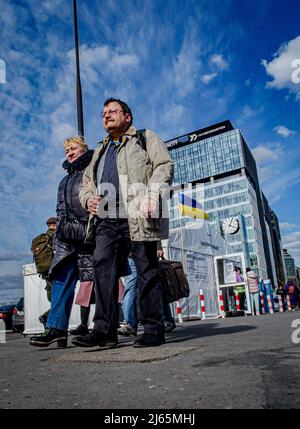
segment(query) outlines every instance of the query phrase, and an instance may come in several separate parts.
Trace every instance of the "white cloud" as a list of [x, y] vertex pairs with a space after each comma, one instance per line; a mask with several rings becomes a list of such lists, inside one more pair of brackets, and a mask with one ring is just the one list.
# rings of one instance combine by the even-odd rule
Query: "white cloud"
[[297, 231], [290, 234], [283, 236], [282, 239], [283, 247], [287, 249], [291, 256], [295, 258], [295, 261], [298, 266], [300, 266], [300, 231]]
[[270, 143], [266, 145], [260, 145], [252, 150], [253, 155], [257, 163], [261, 187], [263, 191], [266, 195], [271, 205], [272, 205], [284, 197], [287, 191], [300, 183], [300, 169], [297, 164], [291, 164], [289, 169], [285, 168], [287, 164], [282, 160], [290, 159], [297, 160], [296, 155], [291, 152], [287, 152], [284, 147], [277, 143]]
[[280, 229], [283, 230], [290, 230], [296, 227], [296, 225], [292, 223], [285, 222], [281, 222], [280, 225]]
[[[115, 50], [106, 45], [98, 46], [97, 45], [91, 46], [91, 47], [85, 44], [80, 47], [80, 57], [81, 73], [89, 83], [89, 79], [93, 83], [99, 79], [99, 75], [103, 74], [103, 67], [110, 72], [110, 76], [115, 76], [125, 72], [129, 68], [136, 68], [139, 62], [138, 56], [124, 52], [119, 50]], [[74, 64], [75, 52], [73, 48], [67, 55], [72, 65]]]
[[288, 42], [283, 44], [275, 55], [273, 60], [268, 63], [266, 60], [262, 60], [262, 64], [265, 68], [267, 74], [273, 78], [273, 80], [266, 83], [268, 88], [283, 89], [287, 89], [291, 92], [296, 94], [296, 98], [300, 96], [300, 87], [299, 83], [295, 83], [295, 79], [293, 77], [297, 71], [295, 67], [295, 60], [300, 59], [300, 36]]
[[270, 173], [269, 177], [264, 178], [260, 173], [260, 175], [263, 186], [263, 191], [268, 197], [271, 205], [278, 201], [284, 196], [288, 189], [300, 183], [300, 168], [289, 171], [282, 172], [276, 165], [271, 165], [269, 169]]
[[300, 231], [297, 231], [287, 235], [286, 234], [283, 238], [283, 242], [284, 240], [285, 245], [289, 245], [293, 246], [295, 242], [300, 242]]
[[286, 138], [295, 135], [295, 131], [290, 130], [286, 127], [282, 125], [281, 125], [274, 127], [274, 131], [275, 131], [281, 136], [285, 137]]
[[167, 103], [163, 106], [162, 114], [163, 120], [167, 123], [175, 122], [173, 123], [175, 123], [181, 120], [187, 113], [187, 109], [182, 105], [178, 103]]
[[252, 153], [256, 161], [259, 166], [262, 166], [267, 163], [278, 160], [281, 155], [282, 157], [282, 147], [279, 145], [268, 146], [260, 145], [262, 146], [258, 146], [252, 150]]
[[196, 30], [192, 30], [187, 33], [182, 44], [179, 55], [177, 57], [173, 67], [176, 86], [179, 97], [183, 98], [185, 97], [194, 90], [197, 80], [197, 76], [201, 65], [200, 56], [200, 42], [196, 34]]
[[217, 66], [218, 69], [223, 70], [227, 70], [229, 67], [229, 63], [225, 60], [224, 59], [222, 54], [213, 54], [210, 59], [211, 63], [212, 63]]
[[264, 111], [264, 107], [262, 105], [259, 109], [255, 109], [247, 105], [246, 105], [243, 110], [243, 115], [244, 115], [246, 119], [253, 118], [259, 115]]
[[203, 83], [208, 84], [218, 76], [218, 73], [213, 73], [211, 74], [207, 74], [203, 76], [202, 77], [201, 79]]

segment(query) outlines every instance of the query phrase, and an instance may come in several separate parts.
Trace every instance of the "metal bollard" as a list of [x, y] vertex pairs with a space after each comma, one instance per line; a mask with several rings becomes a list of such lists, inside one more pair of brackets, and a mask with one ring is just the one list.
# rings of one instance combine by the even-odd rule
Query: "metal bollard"
[[201, 320], [206, 320], [206, 314], [205, 307], [204, 294], [202, 289], [200, 289], [200, 298], [201, 314]]
[[178, 321], [181, 325], [183, 322], [182, 314], [181, 309], [180, 301], [179, 300], [177, 301], [176, 302], [177, 309]]

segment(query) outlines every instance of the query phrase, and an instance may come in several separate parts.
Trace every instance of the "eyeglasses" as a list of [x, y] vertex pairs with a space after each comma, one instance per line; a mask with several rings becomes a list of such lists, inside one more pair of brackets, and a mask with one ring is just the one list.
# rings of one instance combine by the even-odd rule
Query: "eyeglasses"
[[110, 110], [104, 111], [102, 113], [102, 118], [104, 118], [108, 115], [115, 115], [119, 112], [123, 112], [123, 110], [112, 109], [108, 109]]

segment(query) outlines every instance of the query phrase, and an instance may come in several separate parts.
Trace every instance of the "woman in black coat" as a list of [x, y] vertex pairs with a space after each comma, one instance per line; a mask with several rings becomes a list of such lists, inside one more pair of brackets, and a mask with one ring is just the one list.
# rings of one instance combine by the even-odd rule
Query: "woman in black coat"
[[[67, 343], [68, 327], [74, 296], [75, 287], [78, 280], [92, 288], [93, 274], [93, 246], [84, 243], [84, 237], [82, 233], [87, 223], [89, 214], [81, 205], [79, 198], [79, 190], [82, 183], [82, 179], [85, 168], [89, 165], [93, 155], [93, 151], [89, 150], [82, 137], [74, 137], [64, 141], [66, 157], [62, 167], [68, 172], [59, 185], [57, 200], [57, 229], [53, 239], [54, 256], [49, 275], [53, 280], [52, 287], [51, 308], [47, 322], [47, 329], [42, 335], [31, 338], [30, 344], [35, 346], [44, 347], [56, 342], [58, 347], [66, 347]], [[81, 316], [87, 320], [89, 313], [89, 308], [86, 309], [85, 316], [81, 307]]]

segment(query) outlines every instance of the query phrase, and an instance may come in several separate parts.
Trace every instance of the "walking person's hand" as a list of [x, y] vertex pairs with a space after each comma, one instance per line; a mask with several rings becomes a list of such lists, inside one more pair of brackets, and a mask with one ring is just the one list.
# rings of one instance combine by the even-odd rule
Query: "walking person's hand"
[[90, 213], [94, 215], [96, 215], [98, 210], [99, 203], [101, 199], [101, 197], [99, 196], [92, 196], [94, 197], [90, 197], [87, 201], [87, 208]]
[[146, 218], [151, 217], [149, 218], [154, 218], [158, 217], [157, 208], [157, 204], [155, 201], [148, 198], [144, 198], [146, 199], [143, 199], [140, 205], [140, 212], [141, 216]]
[[159, 258], [163, 258], [164, 256], [164, 251], [162, 249], [158, 249], [160, 250], [157, 250], [157, 257]]

